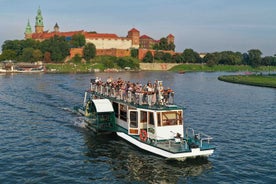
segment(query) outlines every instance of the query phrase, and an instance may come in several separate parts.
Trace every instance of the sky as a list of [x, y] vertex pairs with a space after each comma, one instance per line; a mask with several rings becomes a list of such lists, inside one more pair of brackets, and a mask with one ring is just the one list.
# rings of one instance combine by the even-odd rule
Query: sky
[[141, 35], [147, 35], [157, 40], [170, 34], [175, 36], [176, 52], [183, 52], [185, 49], [190, 48], [199, 53], [227, 51], [231, 51], [244, 53], [251, 49], [259, 49], [263, 54], [263, 56], [273, 56], [276, 52], [276, 0], [68, 0], [64, 1], [60, 0], [0, 0], [0, 46], [6, 40], [24, 39], [24, 32], [29, 18], [32, 29], [34, 32], [35, 18], [37, 11], [40, 6], [42, 12], [44, 24], [44, 30], [53, 31], [54, 23], [58, 23], [61, 31], [75, 31], [79, 30], [90, 31], [95, 31], [99, 33], [113, 33], [119, 36], [125, 37], [130, 29], [135, 28], [139, 30]]

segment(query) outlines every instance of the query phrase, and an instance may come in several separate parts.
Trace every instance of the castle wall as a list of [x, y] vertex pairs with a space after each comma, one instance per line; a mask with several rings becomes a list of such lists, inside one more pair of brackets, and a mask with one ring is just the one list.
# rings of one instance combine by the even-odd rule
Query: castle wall
[[86, 43], [93, 43], [96, 47], [97, 51], [99, 49], [114, 49], [112, 48], [119, 49], [128, 49], [132, 48], [132, 41], [130, 39], [122, 38], [90, 38], [86, 38]]
[[131, 54], [131, 53], [129, 49], [97, 49], [96, 51], [96, 55], [99, 56], [103, 56], [105, 55], [119, 57], [123, 57], [130, 56]]

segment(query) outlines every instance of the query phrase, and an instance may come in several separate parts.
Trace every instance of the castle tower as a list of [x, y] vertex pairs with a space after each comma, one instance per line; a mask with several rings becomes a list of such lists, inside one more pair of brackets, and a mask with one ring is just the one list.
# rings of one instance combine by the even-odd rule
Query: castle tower
[[32, 38], [32, 29], [30, 25], [29, 18], [28, 21], [24, 34], [25, 34], [25, 39], [29, 39]]
[[43, 33], [44, 31], [43, 19], [42, 14], [40, 8], [40, 6], [37, 12], [36, 20], [35, 27], [35, 33]]
[[170, 33], [167, 37], [167, 41], [169, 45], [170, 43], [174, 44], [174, 39], [175, 37], [171, 34]]
[[57, 23], [56, 23], [54, 27], [54, 32], [57, 33], [59, 32], [59, 27]]
[[135, 48], [139, 48], [139, 44], [140, 32], [136, 29], [135, 28], [131, 29], [129, 32], [128, 30], [128, 35], [126, 36], [132, 40], [132, 47]]

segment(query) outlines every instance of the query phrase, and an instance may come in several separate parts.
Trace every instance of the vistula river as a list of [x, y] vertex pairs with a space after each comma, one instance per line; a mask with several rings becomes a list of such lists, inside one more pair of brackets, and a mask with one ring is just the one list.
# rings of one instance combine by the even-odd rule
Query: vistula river
[[185, 114], [185, 125], [205, 133], [213, 137], [213, 143], [216, 147], [215, 153], [206, 160], [197, 160], [185, 162], [171, 161], [156, 156], [140, 150], [114, 135], [110, 136], [104, 135], [96, 136], [83, 127], [83, 118], [72, 110], [74, 106], [82, 103], [84, 91], [89, 87], [90, 78], [94, 78], [96, 74], [0, 74], [0, 183], [27, 183], [129, 183], [267, 183], [276, 183], [276, 89], [233, 84], [218, 81], [216, 77], [230, 73], [190, 73], [180, 74], [168, 72], [125, 72], [121, 73], [95, 73], [104, 80], [110, 75], [116, 79], [120, 77], [126, 80], [144, 82], [157, 80], [162, 80], [165, 86], [172, 88], [175, 92], [175, 102], [186, 107]]

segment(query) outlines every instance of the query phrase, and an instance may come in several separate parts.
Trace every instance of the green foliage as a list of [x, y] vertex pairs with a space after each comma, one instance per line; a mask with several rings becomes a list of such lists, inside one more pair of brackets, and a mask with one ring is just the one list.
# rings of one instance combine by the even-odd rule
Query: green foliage
[[158, 50], [173, 50], [174, 52], [175, 48], [175, 44], [171, 43], [169, 45], [167, 38], [161, 38], [159, 42], [160, 43], [158, 43], [154, 45], [153, 44], [153, 49]]
[[139, 69], [139, 60], [135, 58], [129, 57], [121, 57], [116, 59], [116, 63], [119, 68], [124, 69], [126, 67], [130, 67], [132, 69]]
[[21, 59], [23, 62], [33, 62], [33, 55], [34, 49], [32, 48], [27, 47], [29, 48], [25, 48], [24, 47], [23, 52]]
[[144, 57], [143, 60], [143, 62], [148, 63], [152, 63], [153, 61], [153, 56], [151, 52], [149, 50]]
[[138, 58], [138, 49], [131, 49], [131, 57], [136, 58]]
[[276, 66], [276, 57], [274, 56], [267, 56], [263, 58], [262, 57], [261, 65], [268, 66]]
[[67, 55], [68, 57], [69, 53], [69, 44], [65, 39], [65, 37], [61, 37], [56, 35], [55, 36], [49, 39], [42, 41], [40, 47], [43, 53], [48, 52], [52, 53], [51, 54], [51, 60], [56, 62], [60, 62], [64, 60]]
[[42, 59], [43, 54], [42, 53], [39, 49], [34, 49], [32, 55], [34, 63], [36, 61], [41, 61]]
[[182, 54], [176, 54], [172, 56], [172, 60], [177, 63], [183, 63], [184, 62], [184, 58], [183, 58]]
[[16, 52], [13, 50], [7, 49], [5, 50], [4, 50], [0, 56], [0, 61], [9, 60], [14, 60], [16, 57]]
[[75, 63], [81, 63], [82, 57], [78, 54], [77, 54], [72, 58], [72, 62]]
[[250, 65], [254, 67], [256, 67], [260, 65], [261, 63], [261, 58], [262, 52], [260, 50], [256, 49], [252, 49], [248, 51], [249, 59], [248, 57], [249, 62], [249, 66]]
[[72, 36], [72, 38], [71, 43], [72, 47], [77, 48], [83, 47], [84, 46], [86, 42], [85, 40], [85, 36], [82, 34], [79, 33]]
[[208, 66], [212, 66], [220, 64], [229, 65], [240, 65], [244, 63], [244, 57], [240, 52], [224, 51], [222, 52], [208, 53], [203, 59], [203, 60]]
[[170, 63], [168, 62], [172, 62], [172, 55], [169, 53], [164, 53], [162, 60], [165, 62]]
[[84, 58], [86, 61], [90, 61], [92, 59], [96, 56], [96, 48], [94, 44], [93, 43], [89, 43], [85, 45], [84, 48], [83, 52]]
[[182, 54], [182, 56], [184, 60], [184, 62], [189, 63], [201, 63], [202, 61], [198, 53], [196, 52], [192, 49], [185, 49]]

